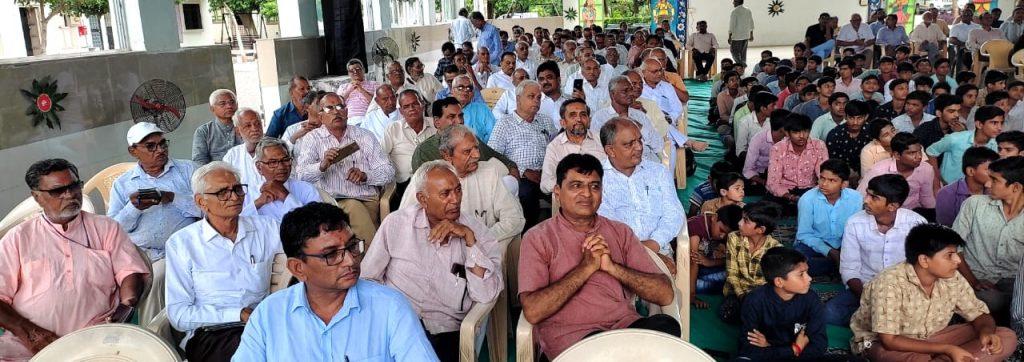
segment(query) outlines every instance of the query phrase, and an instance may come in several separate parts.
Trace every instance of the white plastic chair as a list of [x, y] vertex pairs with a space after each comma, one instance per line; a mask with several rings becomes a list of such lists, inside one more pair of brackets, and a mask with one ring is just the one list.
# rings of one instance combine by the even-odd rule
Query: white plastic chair
[[[5, 216], [0, 222], [0, 237], [3, 237], [10, 229], [24, 221], [34, 216], [43, 210], [31, 196], [20, 203]], [[93, 204], [88, 198], [83, 195], [83, 199], [81, 209], [87, 212], [95, 212], [95, 208]]]
[[628, 361], [665, 362], [715, 361], [712, 357], [695, 346], [676, 337], [663, 333], [649, 330], [637, 329], [621, 329], [601, 333], [587, 338], [565, 350], [553, 362], [611, 362]]
[[58, 361], [135, 361], [158, 362], [176, 362], [181, 360], [174, 347], [152, 332], [130, 324], [113, 323], [98, 325], [82, 329], [66, 335], [52, 343], [34, 356], [31, 361], [35, 362]]

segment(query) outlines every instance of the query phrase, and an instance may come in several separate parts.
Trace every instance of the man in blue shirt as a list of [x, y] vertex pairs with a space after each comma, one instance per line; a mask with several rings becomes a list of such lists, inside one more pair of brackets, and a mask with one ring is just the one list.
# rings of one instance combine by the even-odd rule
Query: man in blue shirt
[[153, 263], [152, 285], [144, 306], [140, 306], [140, 321], [147, 323], [164, 307], [165, 243], [172, 234], [201, 218], [202, 214], [195, 204], [189, 178], [197, 167], [189, 160], [169, 159], [169, 145], [161, 130], [153, 123], [141, 122], [132, 126], [127, 133], [128, 151], [138, 162], [136, 166], [116, 179], [112, 187], [106, 215], [116, 220], [128, 234], [131, 240]]
[[302, 121], [307, 118], [306, 106], [302, 101], [305, 96], [310, 92], [310, 86], [308, 80], [301, 76], [295, 76], [290, 80], [289, 91], [290, 101], [273, 112], [270, 124], [265, 134], [269, 137], [280, 138], [287, 128], [289, 126]]
[[846, 221], [850, 216], [862, 209], [863, 197], [853, 189], [847, 188], [851, 171], [846, 163], [838, 159], [829, 159], [821, 164], [817, 186], [801, 196], [798, 202], [798, 222], [795, 249], [807, 256], [811, 276], [830, 275], [837, 275], [843, 234]]
[[[936, 171], [938, 181], [940, 176], [944, 184], [952, 183], [964, 176], [962, 168], [962, 158], [967, 149], [978, 146], [988, 147], [993, 150], [998, 150], [997, 143], [995, 139], [1002, 131], [1005, 114], [1003, 110], [995, 106], [987, 105], [979, 108], [975, 113], [975, 129], [956, 132], [947, 135], [927, 148], [928, 161]], [[939, 164], [940, 155], [942, 161], [941, 168]]]
[[[478, 37], [478, 47], [482, 46], [491, 49], [502, 49], [499, 31], [496, 27], [489, 23], [487, 23], [482, 13], [478, 11], [476, 11], [471, 14], [471, 21], [474, 27], [480, 30]], [[499, 64], [502, 52], [492, 51], [490, 54], [490, 64]]]
[[359, 267], [367, 242], [355, 238], [349, 228], [346, 216], [337, 207], [322, 203], [313, 203], [293, 210], [285, 215], [280, 229], [283, 249], [288, 258], [287, 268], [300, 282], [263, 300], [251, 315], [232, 360], [238, 362], [267, 361], [438, 361], [415, 312], [404, 296], [397, 291], [373, 282], [359, 279]]

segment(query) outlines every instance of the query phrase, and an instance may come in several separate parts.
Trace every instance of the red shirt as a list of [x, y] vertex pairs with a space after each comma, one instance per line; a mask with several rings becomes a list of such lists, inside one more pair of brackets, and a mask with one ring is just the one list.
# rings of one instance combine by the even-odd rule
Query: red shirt
[[[562, 279], [582, 261], [582, 245], [588, 233], [599, 233], [605, 237], [613, 262], [640, 272], [649, 273], [661, 273], [630, 228], [625, 224], [598, 216], [593, 230], [586, 233], [575, 231], [567, 220], [559, 214], [529, 230], [523, 238], [519, 263], [519, 294], [540, 290]], [[592, 332], [625, 328], [640, 318], [634, 307], [634, 294], [608, 273], [598, 271], [592, 275], [582, 287], [557, 312], [535, 326], [535, 333], [546, 356], [552, 360], [563, 351]]]

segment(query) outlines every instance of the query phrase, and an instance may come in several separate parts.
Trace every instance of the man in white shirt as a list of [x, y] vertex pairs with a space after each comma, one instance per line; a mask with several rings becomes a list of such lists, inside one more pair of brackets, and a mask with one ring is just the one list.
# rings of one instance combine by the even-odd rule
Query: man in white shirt
[[500, 88], [508, 90], [514, 87], [512, 80], [512, 76], [513, 72], [516, 68], [516, 54], [506, 52], [501, 55], [499, 66], [500, 71], [491, 74], [486, 83], [486, 88]]
[[[402, 116], [402, 120], [390, 124], [386, 130], [382, 150], [388, 157], [396, 170], [395, 178], [396, 186], [395, 195], [400, 195], [404, 192], [413, 171], [411, 164], [413, 154], [417, 147], [428, 138], [435, 135], [437, 131], [434, 127], [432, 120], [426, 119], [424, 115], [424, 106], [415, 90], [408, 90], [401, 93], [399, 97], [400, 112]], [[400, 200], [394, 196], [391, 202], [393, 210], [397, 208]]]
[[461, 8], [458, 12], [458, 16], [452, 22], [449, 31], [453, 39], [454, 44], [462, 44], [467, 41], [471, 41], [475, 35], [476, 31], [468, 17], [469, 13], [466, 8]]
[[730, 13], [729, 35], [728, 40], [733, 61], [746, 62], [746, 57], [747, 43], [754, 40], [753, 32], [754, 26], [751, 12], [747, 7], [743, 6], [745, 0], [733, 0], [734, 9]]
[[868, 61], [869, 66], [874, 58], [874, 53], [873, 49], [875, 40], [875, 35], [869, 26], [863, 24], [861, 15], [857, 13], [851, 14], [850, 23], [843, 26], [840, 30], [836, 40], [838, 46], [841, 47], [854, 49], [855, 53], [863, 53]]
[[255, 198], [254, 203], [259, 215], [271, 217], [280, 222], [287, 212], [310, 203], [321, 201], [321, 197], [316, 187], [307, 182], [291, 177], [293, 160], [284, 141], [274, 138], [266, 137], [256, 145], [254, 160], [258, 172], [266, 180], [260, 188], [253, 190], [254, 195], [258, 192], [259, 196]]
[[955, 59], [957, 71], [967, 69], [971, 66], [972, 59], [970, 52], [965, 51], [969, 35], [973, 30], [982, 28], [981, 26], [973, 22], [974, 14], [972, 11], [963, 11], [961, 14], [960, 22], [951, 27], [948, 41], [956, 53], [956, 57], [951, 56], [950, 58]]
[[910, 35], [911, 42], [917, 45], [918, 52], [922, 50], [927, 52], [929, 61], [933, 63], [938, 59], [940, 51], [946, 47], [946, 36], [939, 25], [935, 23], [935, 15], [930, 12], [926, 12], [923, 16], [924, 22], [916, 26]]
[[906, 237], [912, 227], [927, 222], [923, 217], [911, 210], [901, 207], [911, 191], [909, 185], [901, 175], [889, 174], [873, 178], [868, 182], [867, 193], [864, 199], [864, 210], [857, 212], [846, 221], [840, 252], [840, 272], [843, 282], [848, 287], [826, 304], [825, 313], [826, 323], [830, 324], [848, 326], [850, 317], [859, 306], [859, 302], [864, 286], [885, 268], [906, 260], [904, 245]]
[[[568, 100], [567, 96], [562, 92], [560, 70], [557, 62], [551, 61], [547, 61], [540, 64], [537, 71], [538, 76], [537, 81], [541, 86], [544, 95], [541, 101], [540, 113], [547, 115], [550, 119], [555, 120], [560, 119], [559, 114], [562, 104]], [[556, 129], [561, 129], [561, 125], [557, 125]]]
[[517, 42], [515, 50], [516, 58], [515, 65], [517, 69], [525, 69], [531, 79], [535, 79], [537, 65], [534, 60], [530, 58], [530, 52], [528, 43], [524, 42]]
[[597, 132], [591, 130], [591, 122], [590, 111], [583, 100], [572, 99], [565, 102], [560, 109], [560, 124], [564, 132], [559, 133], [547, 146], [541, 175], [542, 179], [540, 186], [542, 191], [546, 194], [551, 194], [556, 182], [556, 169], [559, 162], [568, 154], [575, 153], [590, 154], [601, 160], [608, 158], [605, 154]]
[[363, 117], [352, 120], [352, 124], [370, 132], [379, 142], [383, 142], [385, 135], [385, 129], [392, 123], [400, 119], [400, 114], [397, 109], [397, 103], [396, 92], [390, 85], [382, 85], [375, 90], [375, 97], [373, 101], [378, 107], [369, 112]]
[[524, 80], [528, 78], [527, 70], [518, 68], [512, 72], [512, 82], [509, 87], [505, 88], [502, 94], [491, 110], [491, 113], [496, 120], [506, 116], [515, 111], [517, 104], [517, 100], [514, 88], [520, 84]]
[[1017, 7], [1013, 11], [1012, 20], [1004, 22], [1000, 27], [1000, 31], [1003, 33], [1004, 37], [1012, 43], [1016, 43], [1018, 39], [1024, 31], [1024, 8]]
[[[499, 241], [510, 240], [522, 233], [525, 222], [522, 209], [517, 198], [507, 186], [505, 180], [508, 174], [508, 170], [497, 157], [481, 162], [480, 142], [470, 129], [460, 124], [454, 124], [438, 132], [439, 151], [442, 159], [454, 167], [462, 187], [461, 211], [467, 215], [473, 215], [483, 221]], [[399, 210], [417, 202], [417, 193], [415, 187], [406, 189]], [[420, 182], [414, 175], [409, 181], [412, 186]]]
[[232, 147], [224, 156], [223, 161], [234, 167], [240, 174], [240, 182], [248, 187], [250, 192], [258, 192], [265, 181], [262, 175], [257, 171], [254, 156], [256, 146], [264, 136], [261, 115], [252, 108], [241, 107], [233, 117], [235, 130], [243, 140], [243, 144]]
[[971, 30], [968, 36], [966, 47], [972, 51], [979, 51], [983, 44], [988, 41], [998, 39], [1005, 39], [1001, 31], [992, 27], [993, 17], [992, 13], [986, 13], [981, 15], [980, 20], [981, 27]]
[[673, 123], [677, 121], [684, 111], [684, 105], [680, 100], [672, 85], [664, 80], [664, 66], [657, 59], [647, 58], [642, 62], [639, 70], [644, 81], [642, 95], [642, 97], [653, 100], [658, 103], [659, 107], [668, 115]]
[[582, 88], [575, 88], [576, 81], [573, 80], [564, 85], [563, 93], [571, 94], [573, 98], [577, 98], [584, 99], [590, 109], [599, 109], [608, 98], [607, 88], [607, 84], [600, 81], [602, 77], [602, 71], [601, 66], [597, 60], [592, 58], [583, 60], [581, 72], [582, 78]]
[[631, 85], [628, 77], [622, 76], [616, 76], [609, 82], [608, 89], [611, 101], [609, 106], [596, 111], [591, 122], [590, 130], [597, 133], [605, 123], [616, 117], [627, 117], [637, 123], [643, 139], [643, 158], [647, 160], [660, 163], [664, 144], [664, 138], [655, 129], [651, 121], [643, 111], [630, 107], [637, 100], [630, 95]]
[[167, 315], [173, 328], [187, 333], [180, 345], [189, 361], [228, 361], [237, 347], [246, 322], [256, 305], [269, 294], [271, 268], [275, 255], [282, 252], [277, 221], [269, 217], [255, 216], [240, 216], [247, 188], [241, 184], [237, 170], [225, 162], [215, 161], [196, 170], [191, 181], [196, 205], [206, 215], [204, 219], [180, 230], [169, 238], [166, 249], [166, 291]]
[[707, 32], [707, 22], [702, 20], [697, 23], [698, 31], [690, 35], [687, 41], [686, 48], [693, 52], [692, 58], [697, 68], [696, 73], [697, 79], [701, 81], [708, 81], [707, 76], [711, 67], [715, 62], [717, 50], [719, 46], [716, 38], [714, 34]]

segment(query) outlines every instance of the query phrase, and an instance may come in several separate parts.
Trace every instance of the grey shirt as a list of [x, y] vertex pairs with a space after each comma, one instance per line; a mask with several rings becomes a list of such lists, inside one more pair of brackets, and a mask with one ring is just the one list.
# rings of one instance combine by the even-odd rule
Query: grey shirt
[[198, 127], [194, 134], [192, 149], [192, 160], [199, 165], [204, 165], [212, 161], [220, 161], [230, 148], [237, 145], [242, 144], [243, 140], [235, 131], [233, 124], [225, 124], [215, 119]]

